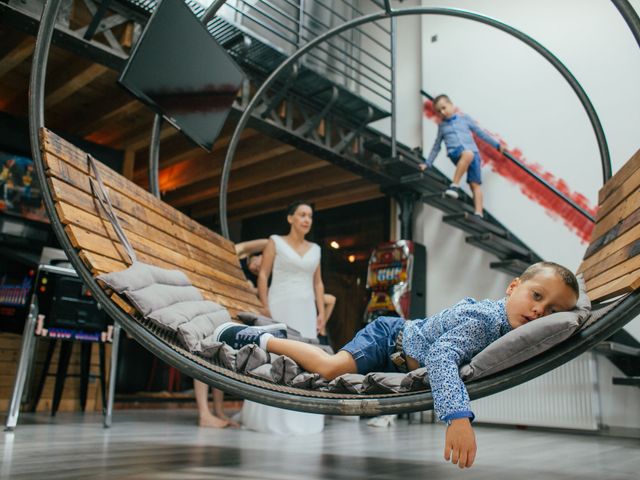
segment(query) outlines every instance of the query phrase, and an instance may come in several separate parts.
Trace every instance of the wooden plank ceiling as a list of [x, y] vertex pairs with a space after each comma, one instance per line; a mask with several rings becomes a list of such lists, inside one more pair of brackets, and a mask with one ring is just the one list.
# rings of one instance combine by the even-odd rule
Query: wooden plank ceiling
[[[47, 74], [45, 119], [48, 127], [62, 134], [68, 134], [122, 151], [124, 159], [124, 174], [142, 186], [147, 187], [147, 166], [153, 113], [116, 84], [117, 72], [57, 47], [52, 47]], [[230, 179], [228, 201], [229, 220], [238, 220], [282, 209], [294, 199], [303, 199], [313, 202], [319, 210], [381, 197], [378, 186], [354, 174], [251, 129], [245, 129], [234, 161]], [[211, 154], [196, 147], [172, 127], [166, 124], [161, 131], [160, 162], [160, 187], [165, 200], [197, 220], [208, 223], [217, 218], [219, 183], [225, 153], [234, 126], [227, 122]], [[35, 38], [0, 22], [0, 110], [18, 118], [27, 118], [28, 84]]]

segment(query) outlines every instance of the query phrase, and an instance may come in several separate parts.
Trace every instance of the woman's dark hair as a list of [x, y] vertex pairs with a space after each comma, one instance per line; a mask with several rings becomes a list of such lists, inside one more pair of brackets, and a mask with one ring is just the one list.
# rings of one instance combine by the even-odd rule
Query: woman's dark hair
[[287, 209], [287, 215], [294, 215], [299, 206], [304, 205], [308, 206], [313, 210], [314, 209], [312, 204], [300, 200], [290, 203]]

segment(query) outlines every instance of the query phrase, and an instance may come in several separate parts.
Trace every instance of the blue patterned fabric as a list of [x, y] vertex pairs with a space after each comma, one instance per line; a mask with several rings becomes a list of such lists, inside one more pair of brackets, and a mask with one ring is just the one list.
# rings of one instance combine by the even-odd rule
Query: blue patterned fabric
[[467, 417], [473, 419], [474, 415], [470, 408], [470, 400], [464, 384], [459, 375], [459, 366], [470, 361], [472, 357], [481, 351], [491, 343], [512, 330], [507, 318], [505, 307], [506, 299], [477, 301], [471, 298], [466, 298], [453, 306], [425, 319], [415, 320], [406, 322], [403, 333], [403, 349], [405, 354], [417, 360], [421, 366], [427, 368], [434, 401], [435, 412], [441, 420], [446, 421], [456, 418]]
[[450, 158], [454, 151], [459, 148], [477, 153], [478, 148], [472, 135], [472, 132], [489, 144], [498, 149], [499, 142], [494, 139], [480, 128], [472, 118], [463, 114], [455, 114], [451, 118], [444, 120], [439, 124], [437, 137], [430, 154], [425, 162], [430, 168], [441, 148], [441, 143], [444, 140]]

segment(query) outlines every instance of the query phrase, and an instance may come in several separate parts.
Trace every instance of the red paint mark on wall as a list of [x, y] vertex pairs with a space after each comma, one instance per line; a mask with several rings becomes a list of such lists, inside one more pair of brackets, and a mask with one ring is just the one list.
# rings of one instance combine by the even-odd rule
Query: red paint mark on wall
[[[520, 190], [524, 195], [544, 208], [548, 215], [561, 221], [585, 243], [589, 242], [594, 223], [581, 214], [563, 199], [557, 195], [492, 147], [477, 137], [476, 142], [480, 151], [483, 166], [489, 165], [493, 171], [519, 186]], [[592, 207], [586, 197], [578, 192], [573, 192], [565, 181], [544, 170], [540, 165], [528, 162], [519, 149], [508, 149], [509, 153], [527, 167], [594, 217], [598, 207]], [[432, 101], [425, 101], [423, 107], [424, 115], [436, 123], [440, 123], [440, 118], [433, 109]], [[499, 136], [489, 132], [493, 136], [506, 145]]]

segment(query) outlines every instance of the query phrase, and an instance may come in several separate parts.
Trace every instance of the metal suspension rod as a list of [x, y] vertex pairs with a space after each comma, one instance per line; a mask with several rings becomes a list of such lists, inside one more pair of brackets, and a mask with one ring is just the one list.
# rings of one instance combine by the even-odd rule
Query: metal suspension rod
[[160, 139], [160, 133], [162, 121], [162, 114], [155, 114], [153, 124], [149, 152], [149, 167], [148, 171], [149, 191], [158, 198], [160, 198], [159, 177], [159, 161]]
[[627, 0], [612, 0], [612, 2], [624, 19], [632, 33], [635, 39], [640, 47], [640, 18], [635, 10]]
[[391, 158], [395, 159], [397, 155], [397, 73], [397, 18], [393, 16], [390, 20], [391, 24], [391, 33], [390, 37], [391, 53], [391, 132]]
[[226, 0], [214, 0], [209, 6], [204, 13], [201, 18], [201, 22], [206, 25], [213, 19], [220, 8], [225, 4]]
[[226, 199], [231, 166], [241, 133], [265, 91], [271, 86], [279, 74], [299, 58], [317, 45], [342, 32], [358, 26], [392, 16], [421, 15], [429, 14], [450, 16], [462, 18], [483, 23], [503, 31], [520, 40], [538, 52], [558, 70], [577, 95], [591, 122], [598, 144], [603, 171], [604, 182], [611, 176], [611, 164], [605, 135], [596, 112], [586, 93], [573, 75], [561, 61], [537, 41], [520, 31], [504, 23], [490, 17], [466, 10], [437, 7], [411, 7], [393, 10], [389, 14], [385, 11], [367, 15], [350, 21], [324, 33], [297, 51], [279, 65], [263, 83], [255, 94], [240, 118], [228, 147], [221, 177], [220, 196], [219, 200], [220, 206], [219, 211], [222, 234], [229, 239]]

